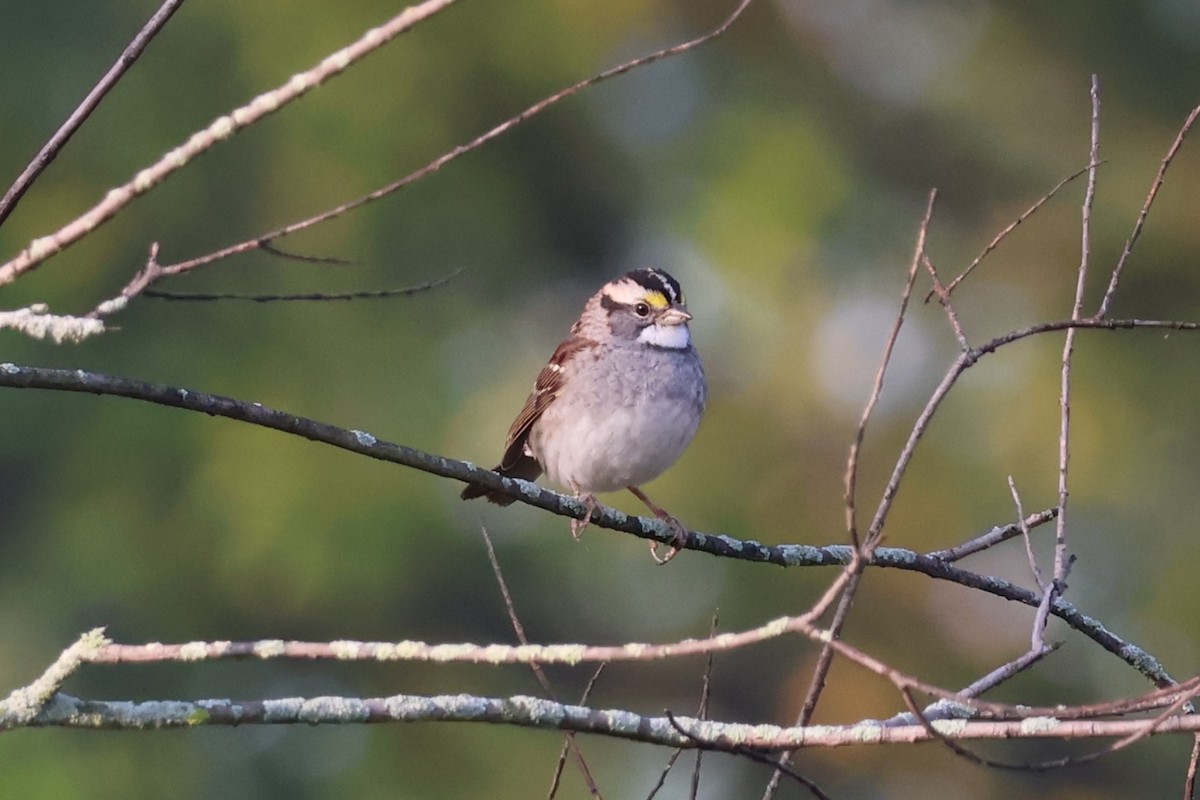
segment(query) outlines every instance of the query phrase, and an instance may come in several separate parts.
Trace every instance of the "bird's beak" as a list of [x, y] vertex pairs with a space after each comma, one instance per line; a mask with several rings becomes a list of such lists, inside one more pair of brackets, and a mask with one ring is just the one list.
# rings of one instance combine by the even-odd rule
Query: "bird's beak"
[[661, 313], [656, 320], [657, 324], [665, 326], [675, 326], [684, 324], [692, 319], [692, 315], [682, 309], [676, 308], [669, 308]]

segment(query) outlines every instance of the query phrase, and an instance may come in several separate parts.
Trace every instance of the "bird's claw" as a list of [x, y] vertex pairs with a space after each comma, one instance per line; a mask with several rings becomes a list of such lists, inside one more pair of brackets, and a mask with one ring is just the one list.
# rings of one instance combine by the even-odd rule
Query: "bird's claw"
[[665, 512], [655, 515], [671, 528], [673, 535], [670, 545], [670, 549], [665, 556], [660, 556], [658, 552], [659, 548], [663, 543], [656, 540], [651, 540], [650, 545], [651, 556], [658, 565], [665, 565], [681, 552], [687, 545], [689, 533], [679, 520]]
[[578, 497], [585, 506], [585, 513], [582, 519], [570, 519], [570, 528], [572, 537], [576, 542], [580, 539], [582, 534], [589, 524], [592, 516], [595, 511], [598, 504], [594, 495], [590, 494], [585, 494]]

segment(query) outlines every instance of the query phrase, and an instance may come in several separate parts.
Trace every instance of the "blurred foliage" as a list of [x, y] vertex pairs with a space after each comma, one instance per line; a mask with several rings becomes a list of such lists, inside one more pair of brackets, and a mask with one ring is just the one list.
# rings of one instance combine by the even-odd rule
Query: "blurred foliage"
[[[649, 491], [693, 527], [771, 542], [841, 542], [844, 459], [891, 320], [929, 188], [941, 190], [929, 250], [945, 276], [958, 272], [1006, 224], [1087, 158], [1090, 72], [1104, 82], [1092, 297], [1098, 297], [1163, 154], [1197, 95], [1200, 13], [1184, 0], [1120, 4], [759, 0], [722, 40], [585, 92], [391, 198], [283, 243], [288, 250], [353, 259], [351, 266], [312, 266], [253, 254], [208, 268], [164, 288], [248, 292], [340, 291], [409, 285], [465, 269], [449, 287], [409, 299], [320, 304], [172, 304], [143, 299], [117, 320], [121, 330], [80, 346], [56, 347], [0, 332], [3, 361], [88, 368], [231, 395], [489, 465], [536, 372], [590, 294], [612, 275], [649, 262], [670, 269], [686, 287], [713, 387], [711, 410], [691, 451]], [[0, 687], [25, 684], [84, 629], [103, 624], [121, 641], [265, 637], [510, 641], [512, 637], [477, 528], [491, 530], [525, 625], [535, 641], [667, 640], [704, 634], [715, 608], [727, 630], [805, 608], [832, 573], [778, 570], [685, 554], [664, 570], [652, 565], [641, 542], [599, 529], [572, 543], [565, 521], [532, 511], [461, 504], [451, 483], [251, 427], [118, 399], [1, 391], [0, 405]], [[397, 178], [558, 88], [624, 59], [706, 31], [734, 4], [712, 0], [458, 4], [306, 98], [211, 151], [79, 245], [2, 291], [6, 309], [40, 300], [75, 313], [118, 291], [157, 240], [167, 261], [191, 257], [308, 215]], [[1198, 494], [1200, 355], [1190, 335], [1086, 332], [1079, 337], [1072, 435], [1072, 600], [1185, 675], [1194, 673]], [[495, 727], [429, 724], [345, 729], [256, 729], [110, 735], [47, 730], [6, 734], [0, 743], [6, 795], [29, 798], [243, 797], [540, 797], [547, 788], [560, 737]], [[211, 119], [306, 67], [396, 11], [397, 3], [211, 2], [187, 4], [0, 229], [4, 257], [71, 218]], [[888, 542], [921, 550], [948, 546], [1014, 517], [1005, 477], [1013, 475], [1031, 511], [1055, 498], [1059, 336], [1025, 341], [983, 360], [953, 392], [921, 446], [888, 526]], [[60, 3], [6, 0], [0, 32], [0, 176], [15, 176], [155, 8], [156, 2]], [[806, 753], [798, 766], [837, 797], [1116, 798], [1176, 795], [1190, 743], [1166, 736], [1085, 768], [1031, 775], [983, 771], [935, 746]], [[960, 686], [1022, 651], [1029, 611], [914, 575], [869, 573], [846, 634], [852, 642], [935, 683]], [[536, 693], [524, 669], [274, 663], [86, 669], [66, 687], [85, 696], [143, 698], [421, 692]], [[1079, 256], [1080, 180], [1015, 232], [958, 294], [958, 308], [973, 342], [1025, 324], [1068, 316]], [[1117, 299], [1118, 316], [1200, 318], [1198, 142], [1176, 161]], [[864, 451], [860, 514], [869, 515], [915, 414], [953, 356], [953, 339], [938, 307], [914, 306]], [[716, 659], [714, 716], [787, 724], [799, 708], [815, 651], [790, 640]], [[1028, 702], [1096, 701], [1147, 688], [1129, 668], [1058, 625], [1065, 648], [996, 696]], [[695, 707], [702, 661], [610, 668], [592, 702], [653, 713]], [[592, 737], [581, 740], [605, 797], [644, 797], [667, 753]], [[817, 718], [830, 723], [885, 716], [900, 707], [892, 687], [839, 663]], [[702, 797], [758, 797], [768, 774], [745, 760], [708, 756]], [[1029, 582], [1016, 542], [968, 562], [971, 568]], [[578, 697], [583, 670], [554, 671], [560, 698]], [[1032, 758], [1065, 752], [1047, 745], [988, 754]], [[571, 766], [560, 797], [587, 794]], [[679, 771], [668, 796], [685, 796], [687, 770]]]

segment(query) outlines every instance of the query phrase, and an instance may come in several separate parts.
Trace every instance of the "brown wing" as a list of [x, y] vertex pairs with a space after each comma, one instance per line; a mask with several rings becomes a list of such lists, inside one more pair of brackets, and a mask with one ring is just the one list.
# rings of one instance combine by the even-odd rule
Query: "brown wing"
[[550, 404], [561, 392], [565, 378], [567, 362], [582, 349], [592, 344], [590, 340], [577, 336], [572, 336], [561, 343], [537, 377], [534, 387], [521, 411], [510, 427], [507, 438], [505, 452], [498, 471], [504, 472], [515, 467], [517, 462], [525, 455], [524, 450], [530, 429]]
[[[593, 344], [591, 340], [578, 336], [573, 336], [562, 342], [537, 377], [534, 387], [520, 412], [510, 427], [502, 460], [494, 470], [507, 477], [514, 477], [530, 480], [536, 479], [542, 472], [540, 464], [525, 451], [530, 429], [550, 404], [560, 394], [564, 384], [566, 364], [578, 351]], [[463, 500], [483, 496], [492, 502], [502, 505], [509, 505], [514, 499], [502, 494], [488, 493], [486, 489], [477, 485], [469, 485], [462, 494]]]

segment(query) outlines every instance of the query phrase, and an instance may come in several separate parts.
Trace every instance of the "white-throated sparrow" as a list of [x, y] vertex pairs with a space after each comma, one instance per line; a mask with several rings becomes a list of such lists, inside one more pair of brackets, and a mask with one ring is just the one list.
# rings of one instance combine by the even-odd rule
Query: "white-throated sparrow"
[[[597, 504], [593, 493], [628, 489], [677, 533], [673, 549], [664, 559], [658, 559], [655, 542], [651, 549], [660, 564], [672, 558], [686, 539], [686, 529], [672, 516], [655, 504], [638, 488], [672, 466], [692, 440], [706, 406], [707, 383], [699, 355], [692, 344], [687, 323], [691, 319], [678, 281], [661, 270], [645, 268], [633, 271], [604, 285], [587, 303], [581, 315], [538, 376], [525, 405], [510, 428], [503, 457], [495, 471], [505, 476], [535, 481], [544, 471], [553, 482], [569, 488], [588, 506], [584, 520], [571, 520], [572, 535], [579, 538]], [[463, 500], [482, 496], [499, 505], [510, 505], [514, 498], [471, 484], [462, 493]]]

